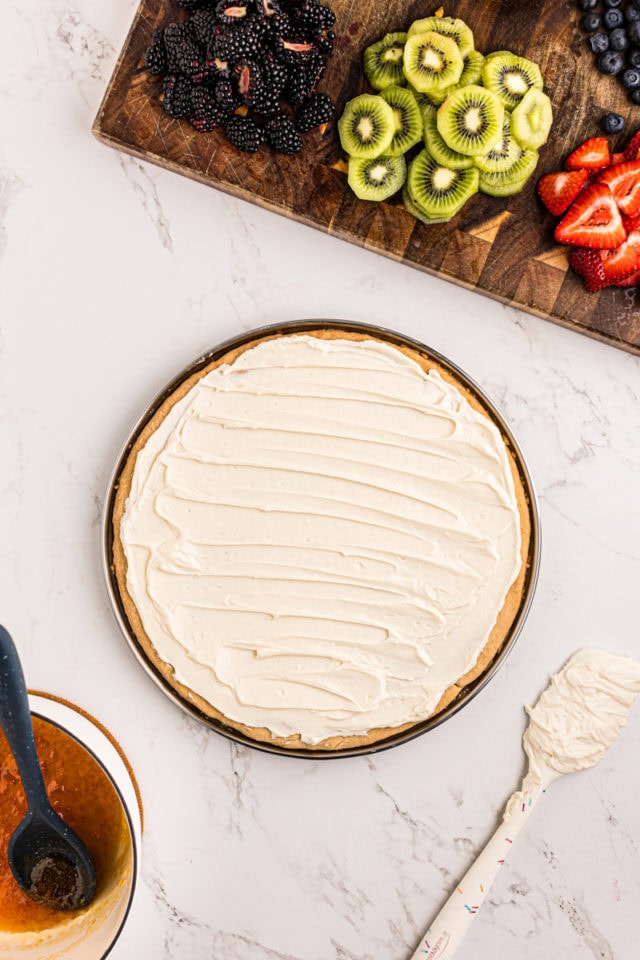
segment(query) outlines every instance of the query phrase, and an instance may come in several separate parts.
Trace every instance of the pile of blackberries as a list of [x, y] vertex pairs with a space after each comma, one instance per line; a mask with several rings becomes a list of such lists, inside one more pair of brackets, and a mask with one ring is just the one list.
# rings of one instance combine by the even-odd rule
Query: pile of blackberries
[[592, 51], [596, 55], [598, 68], [603, 74], [619, 76], [633, 103], [640, 104], [640, 0], [619, 0], [578, 0], [578, 5], [583, 14], [580, 19], [580, 26], [587, 33], [591, 34], [588, 41]]
[[327, 94], [316, 92], [333, 46], [335, 16], [329, 7], [314, 0], [176, 0], [189, 14], [188, 20], [155, 30], [145, 58], [145, 66], [152, 74], [164, 77], [163, 108], [171, 117], [190, 121], [194, 128], [202, 132], [223, 128], [229, 141], [240, 150], [255, 153], [263, 143], [284, 154], [298, 153], [302, 146], [302, 134], [329, 121], [334, 113], [334, 105]]

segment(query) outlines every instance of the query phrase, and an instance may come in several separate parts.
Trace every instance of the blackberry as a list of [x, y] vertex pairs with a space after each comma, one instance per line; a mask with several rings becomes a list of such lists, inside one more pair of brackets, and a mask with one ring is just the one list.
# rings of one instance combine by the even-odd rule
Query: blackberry
[[175, 73], [181, 73], [191, 78], [195, 82], [199, 82], [207, 76], [207, 60], [204, 49], [194, 38], [188, 26], [180, 24], [172, 24], [164, 30], [164, 40], [167, 52], [167, 65], [170, 72]]
[[151, 44], [147, 50], [145, 56], [145, 66], [153, 75], [158, 75], [166, 72], [168, 66], [166, 49], [164, 41], [164, 31], [161, 27], [154, 31]]
[[258, 113], [265, 117], [270, 116], [277, 112], [279, 108], [279, 96], [274, 90], [263, 84], [258, 87], [254, 94], [252, 104], [254, 110]]
[[223, 79], [213, 83], [213, 90], [216, 100], [219, 104], [227, 113], [231, 113], [242, 104], [242, 99], [238, 96], [231, 80]]
[[324, 30], [315, 38], [315, 43], [318, 51], [326, 56], [330, 55], [333, 49], [334, 43], [336, 36], [335, 32], [331, 30]]
[[260, 64], [265, 87], [276, 97], [281, 94], [285, 86], [287, 79], [287, 71], [285, 66], [279, 61], [275, 57], [271, 51], [268, 51], [261, 56]]
[[255, 0], [256, 10], [257, 14], [262, 16], [271, 17], [282, 13], [281, 8], [277, 0]]
[[215, 35], [215, 29], [218, 24], [214, 10], [209, 7], [197, 9], [191, 18], [190, 23], [195, 39], [205, 47], [208, 48]]
[[228, 117], [228, 113], [218, 102], [214, 92], [203, 85], [196, 85], [192, 88], [191, 97], [191, 111], [190, 120], [195, 129], [202, 132], [212, 130], [224, 124]]
[[176, 119], [189, 118], [192, 112], [191, 97], [191, 93], [193, 85], [189, 79], [180, 75], [170, 74], [165, 77], [164, 85], [163, 108], [168, 115]]
[[190, 11], [194, 11], [209, 1], [207, 0], [175, 0], [181, 7]]
[[266, 123], [264, 128], [267, 141], [272, 148], [280, 153], [292, 155], [300, 151], [302, 145], [302, 138], [295, 128], [293, 121], [285, 114], [281, 113], [271, 119]]
[[210, 47], [210, 52], [215, 58], [232, 63], [245, 59], [254, 59], [259, 55], [263, 42], [265, 31], [263, 20], [256, 18], [238, 24], [223, 30], [215, 37]]
[[302, 29], [306, 35], [308, 34], [312, 36], [325, 29], [328, 29], [334, 25], [336, 18], [334, 13], [329, 7], [323, 6], [311, 0], [305, 0], [293, 7], [291, 17], [294, 23]]
[[234, 147], [242, 151], [249, 152], [256, 152], [264, 140], [263, 130], [251, 119], [247, 117], [234, 117], [225, 125], [225, 132], [227, 137]]
[[316, 87], [325, 69], [326, 63], [320, 54], [315, 52], [309, 57], [303, 61], [295, 68], [289, 70], [287, 83], [284, 90], [284, 94], [287, 100], [295, 106], [299, 106], [314, 93]]
[[296, 114], [296, 126], [299, 132], [304, 133], [319, 126], [328, 122], [333, 115], [335, 108], [329, 96], [323, 93], [319, 93], [312, 96], [299, 108]]

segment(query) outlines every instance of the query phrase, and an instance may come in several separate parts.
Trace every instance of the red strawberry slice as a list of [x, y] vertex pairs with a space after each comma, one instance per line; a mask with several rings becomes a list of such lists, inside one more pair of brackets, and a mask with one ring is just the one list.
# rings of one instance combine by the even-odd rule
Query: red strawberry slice
[[589, 175], [589, 170], [576, 170], [574, 171], [561, 171], [548, 174], [541, 178], [537, 187], [540, 198], [547, 209], [554, 215], [559, 216], [565, 212], [582, 189]]
[[621, 245], [627, 237], [619, 211], [614, 198], [606, 184], [595, 183], [582, 191], [573, 203], [555, 229], [555, 239], [562, 244], [601, 249], [614, 249]]
[[601, 251], [592, 249], [582, 248], [578, 248], [572, 251], [570, 258], [570, 263], [573, 268], [584, 280], [585, 287], [588, 292], [595, 292], [603, 288], [607, 285], [601, 254]]
[[624, 152], [625, 159], [629, 161], [640, 159], [640, 130], [632, 138]]
[[565, 168], [568, 170], [585, 169], [592, 170], [599, 170], [609, 165], [610, 161], [610, 154], [608, 142], [605, 137], [596, 137], [587, 140], [571, 153], [565, 162]]
[[605, 277], [608, 285], [624, 279], [640, 270], [640, 230], [629, 234], [627, 239], [619, 248], [612, 250], [600, 251]]
[[612, 166], [624, 162], [626, 158], [624, 153], [615, 153], [611, 154], [610, 161], [610, 166]]
[[622, 288], [625, 287], [636, 287], [640, 286], [640, 270], [635, 273], [621, 280], [614, 283], [613, 286]]
[[629, 216], [633, 216], [640, 211], [640, 159], [611, 166], [598, 175], [597, 182], [606, 183], [613, 195], [621, 212]]
[[640, 213], [636, 214], [633, 216], [628, 216], [623, 213], [622, 218], [623, 224], [628, 234], [640, 228]]

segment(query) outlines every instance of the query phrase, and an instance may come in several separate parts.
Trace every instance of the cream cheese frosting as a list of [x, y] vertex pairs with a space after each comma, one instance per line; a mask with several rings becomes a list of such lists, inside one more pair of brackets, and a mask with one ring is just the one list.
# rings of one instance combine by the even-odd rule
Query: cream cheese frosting
[[485, 644], [520, 568], [520, 518], [509, 460], [500, 431], [453, 386], [396, 348], [376, 340], [323, 339], [296, 334], [263, 341], [203, 376], [172, 408], [138, 454], [119, 534], [127, 563], [127, 589], [158, 657], [172, 666], [177, 679], [234, 722], [268, 729], [275, 738], [299, 734], [305, 744], [421, 721], [433, 712], [444, 691], [472, 668]]
[[530, 761], [531, 772], [534, 777], [540, 760], [548, 767], [560, 774], [572, 773], [589, 768], [599, 762], [616, 739], [626, 723], [633, 702], [640, 691], [640, 663], [632, 659], [611, 654], [597, 648], [584, 648], [572, 656], [560, 672], [552, 677], [549, 685], [533, 708], [528, 709], [530, 723], [524, 737], [524, 746]]

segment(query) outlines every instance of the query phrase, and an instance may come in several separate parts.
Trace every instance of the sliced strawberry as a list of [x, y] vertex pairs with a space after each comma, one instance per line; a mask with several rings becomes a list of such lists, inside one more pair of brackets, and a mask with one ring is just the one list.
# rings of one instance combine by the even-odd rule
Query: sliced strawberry
[[559, 243], [599, 249], [614, 249], [621, 245], [627, 237], [619, 211], [614, 198], [606, 184], [595, 183], [582, 191], [573, 203], [555, 229], [555, 238]]
[[548, 174], [542, 177], [538, 183], [537, 189], [541, 200], [549, 212], [557, 216], [565, 212], [582, 189], [589, 175], [589, 170], [576, 170], [574, 171], [561, 171]]
[[614, 250], [606, 250], [600, 251], [603, 265], [604, 274], [608, 285], [624, 279], [640, 270], [640, 230], [630, 234], [622, 245]]
[[585, 287], [588, 292], [595, 292], [603, 288], [607, 285], [601, 254], [601, 251], [592, 249], [582, 248], [577, 248], [571, 252], [570, 263], [573, 268], [584, 280]]
[[565, 168], [568, 170], [585, 169], [592, 170], [599, 170], [609, 165], [610, 161], [610, 154], [608, 142], [605, 137], [590, 138], [571, 153], [565, 162]]
[[610, 167], [626, 161], [624, 153], [615, 153], [610, 155]]
[[611, 166], [598, 175], [597, 181], [607, 184], [612, 193], [621, 212], [629, 216], [633, 216], [640, 211], [640, 159]]
[[631, 140], [624, 152], [625, 159], [629, 161], [640, 159], [640, 131], [638, 131]]
[[621, 280], [614, 283], [613, 286], [618, 287], [636, 287], [640, 286], [640, 270], [635, 273]]
[[628, 216], [623, 213], [622, 218], [623, 224], [628, 234], [636, 230], [640, 229], [640, 213], [636, 214], [633, 216]]

